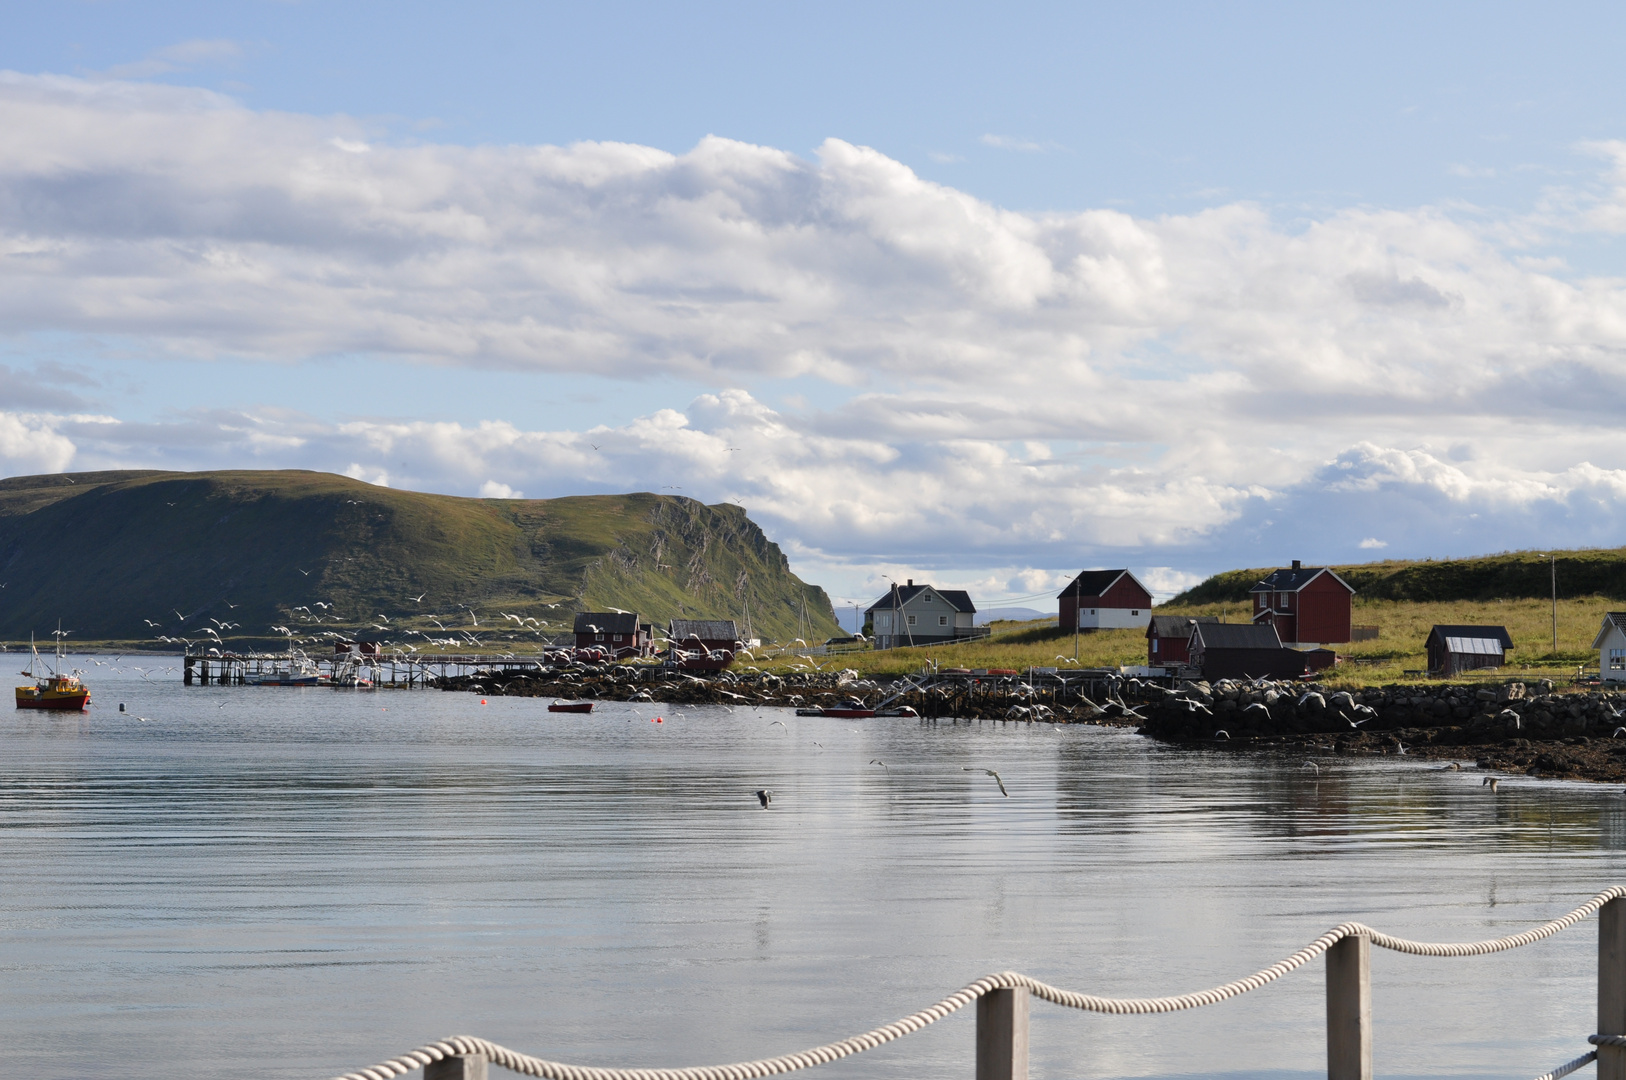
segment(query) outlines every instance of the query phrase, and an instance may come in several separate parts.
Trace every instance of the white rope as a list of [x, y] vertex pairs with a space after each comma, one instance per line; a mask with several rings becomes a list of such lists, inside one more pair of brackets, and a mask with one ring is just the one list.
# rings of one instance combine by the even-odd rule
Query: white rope
[[[1024, 988], [1040, 999], [1065, 1007], [1112, 1014], [1150, 1014], [1171, 1012], [1214, 1004], [1260, 988], [1316, 958], [1347, 937], [1363, 936], [1379, 947], [1416, 955], [1447, 957], [1484, 955], [1520, 947], [1548, 937], [1589, 917], [1609, 901], [1626, 896], [1626, 887], [1618, 886], [1605, 891], [1565, 916], [1519, 934], [1471, 943], [1426, 943], [1391, 937], [1355, 921], [1338, 925], [1290, 956], [1247, 977], [1217, 987], [1178, 996], [1154, 998], [1107, 998], [1066, 991], [1012, 971], [986, 976], [919, 1012], [853, 1037], [788, 1055], [727, 1065], [664, 1069], [619, 1069], [571, 1065], [528, 1056], [476, 1037], [457, 1036], [427, 1045], [395, 1059], [345, 1075], [336, 1080], [387, 1080], [448, 1056], [482, 1054], [491, 1062], [522, 1074], [554, 1080], [750, 1080], [816, 1066], [874, 1048], [919, 1030], [997, 989]], [[1592, 1036], [1594, 1044], [1626, 1046], [1626, 1036]], [[1547, 1076], [1555, 1078], [1584, 1065], [1588, 1059], [1578, 1059]]]
[[1597, 1052], [1593, 1050], [1547, 1073], [1535, 1078], [1535, 1080], [1558, 1080], [1576, 1071], [1597, 1059]]

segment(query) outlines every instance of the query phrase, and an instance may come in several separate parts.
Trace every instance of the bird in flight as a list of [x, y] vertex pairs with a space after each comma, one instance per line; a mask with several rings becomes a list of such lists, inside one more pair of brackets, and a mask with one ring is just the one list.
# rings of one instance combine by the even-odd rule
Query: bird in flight
[[420, 603], [427, 594], [426, 592], [414, 597], [407, 597], [415, 603]]
[[889, 766], [883, 761], [879, 759], [872, 759], [870, 764], [878, 764], [889, 771]]
[[1003, 796], [1008, 797], [1008, 792], [1005, 787], [999, 774], [995, 770], [969, 767], [962, 767], [964, 771], [983, 772], [995, 779]]
[[1485, 777], [1482, 782], [1482, 787], [1489, 786], [1492, 794], [1497, 793], [1499, 785], [1498, 779], [1494, 777]]
[[772, 798], [773, 793], [768, 789], [758, 789], [754, 793], [758, 799], [763, 809], [769, 808]]
[[306, 576], [310, 576], [310, 572], [300, 568], [297, 568], [302, 575]]

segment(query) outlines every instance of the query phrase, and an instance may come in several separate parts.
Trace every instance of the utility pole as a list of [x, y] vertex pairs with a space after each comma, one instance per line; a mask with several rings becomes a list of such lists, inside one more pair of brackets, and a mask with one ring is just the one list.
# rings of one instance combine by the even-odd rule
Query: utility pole
[[1558, 650], [1556, 592], [1556, 554], [1550, 554], [1551, 566], [1552, 612], [1552, 653], [1556, 660]]
[[1076, 664], [1079, 658], [1080, 640], [1080, 621], [1079, 601], [1081, 582], [1080, 578], [1075, 578], [1075, 646], [1074, 659]]

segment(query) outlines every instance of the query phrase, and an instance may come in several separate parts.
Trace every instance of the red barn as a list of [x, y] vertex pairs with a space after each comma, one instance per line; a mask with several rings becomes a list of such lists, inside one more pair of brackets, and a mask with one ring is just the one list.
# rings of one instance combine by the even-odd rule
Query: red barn
[[1253, 623], [1273, 625], [1283, 644], [1296, 647], [1329, 643], [1342, 643], [1351, 641], [1351, 611], [1354, 589], [1330, 569], [1322, 567], [1304, 567], [1295, 559], [1290, 569], [1277, 569], [1250, 590], [1253, 601]]
[[1079, 629], [1138, 628], [1147, 626], [1151, 615], [1152, 593], [1126, 569], [1083, 571], [1057, 595], [1059, 606], [1059, 625], [1062, 630]]
[[1194, 628], [1200, 623], [1218, 623], [1217, 617], [1209, 616], [1190, 617], [1184, 616], [1165, 616], [1153, 615], [1146, 631], [1148, 641], [1148, 666], [1164, 666], [1183, 665], [1188, 663], [1190, 642]]

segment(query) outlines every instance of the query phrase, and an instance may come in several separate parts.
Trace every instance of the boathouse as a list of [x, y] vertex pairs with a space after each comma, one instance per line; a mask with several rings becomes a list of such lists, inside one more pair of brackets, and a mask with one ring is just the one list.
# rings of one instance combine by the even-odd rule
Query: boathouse
[[975, 606], [965, 590], [941, 590], [929, 585], [916, 585], [910, 578], [905, 586], [893, 585], [887, 594], [866, 609], [866, 621], [872, 624], [871, 640], [874, 650], [928, 644], [939, 644], [988, 635], [988, 627], [974, 627]]
[[653, 625], [641, 622], [637, 612], [581, 612], [576, 614], [574, 624], [575, 645], [579, 649], [599, 649], [616, 659], [647, 656], [653, 652]]
[[1152, 594], [1128, 569], [1084, 570], [1057, 595], [1059, 606], [1058, 623], [1061, 629], [1087, 631], [1101, 629], [1146, 627], [1151, 617]]
[[1148, 642], [1148, 667], [1182, 665], [1189, 663], [1189, 650], [1192, 631], [1198, 623], [1218, 623], [1218, 618], [1211, 616], [1200, 616], [1196, 617], [1153, 615], [1147, 627], [1146, 634]]
[[711, 620], [671, 619], [668, 626], [673, 658], [686, 670], [722, 670], [732, 663], [736, 651], [744, 647], [735, 622], [731, 620]]
[[1251, 589], [1254, 624], [1271, 624], [1284, 644], [1296, 647], [1309, 647], [1329, 643], [1345, 643], [1351, 640], [1352, 600], [1355, 590], [1332, 570], [1324, 567], [1304, 567], [1299, 560], [1293, 560], [1291, 568], [1275, 570]]
[[1284, 646], [1271, 623], [1242, 624], [1213, 622], [1193, 624], [1189, 643], [1189, 666], [1197, 669], [1205, 680], [1228, 678], [1263, 678], [1288, 679], [1300, 677], [1307, 669], [1305, 654]]

